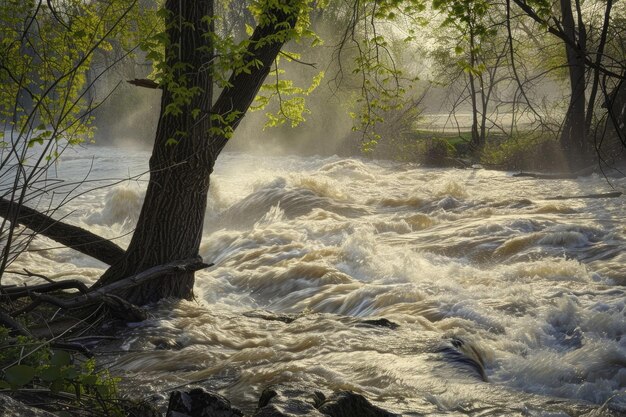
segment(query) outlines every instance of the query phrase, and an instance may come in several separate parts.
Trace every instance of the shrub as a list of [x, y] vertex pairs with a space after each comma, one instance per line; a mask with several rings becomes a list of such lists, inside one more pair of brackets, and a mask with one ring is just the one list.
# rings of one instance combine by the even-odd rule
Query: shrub
[[418, 140], [416, 148], [416, 156], [418, 161], [428, 166], [449, 166], [452, 158], [456, 157], [457, 153], [456, 148], [447, 140], [443, 138], [430, 138], [428, 139]]
[[104, 371], [96, 371], [95, 361], [91, 359], [84, 361], [80, 361], [67, 351], [51, 349], [47, 342], [23, 336], [12, 337], [8, 329], [0, 326], [0, 390], [11, 390], [22, 398], [27, 398], [35, 390], [41, 395], [63, 401], [51, 403], [51, 407], [60, 415], [103, 416], [117, 417], [126, 416], [117, 398], [117, 380]]
[[480, 156], [480, 163], [488, 167], [511, 170], [563, 170], [566, 166], [564, 157], [558, 141], [554, 138], [541, 135], [526, 134], [526, 135], [513, 137], [499, 141], [488, 142], [481, 151]]

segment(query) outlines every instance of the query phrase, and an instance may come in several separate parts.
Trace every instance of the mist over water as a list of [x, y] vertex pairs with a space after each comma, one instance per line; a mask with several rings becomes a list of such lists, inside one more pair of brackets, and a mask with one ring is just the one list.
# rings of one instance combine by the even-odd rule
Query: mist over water
[[[503, 172], [480, 170], [426, 169], [416, 165], [336, 157], [266, 156], [229, 152], [220, 156], [212, 180], [201, 255], [216, 266], [196, 274], [196, 302], [167, 301], [151, 308], [152, 319], [128, 328], [118, 344], [128, 352], [115, 360], [113, 372], [143, 380], [145, 387], [173, 387], [192, 380], [217, 390], [246, 411], [253, 410], [262, 388], [272, 383], [297, 382], [334, 390], [349, 389], [362, 393], [379, 405], [410, 415], [600, 416], [626, 412], [626, 331], [624, 198], [550, 200], [557, 195], [580, 195], [612, 191], [604, 178], [593, 176], [576, 180], [541, 180], [513, 177]], [[127, 245], [142, 202], [146, 177], [79, 196], [66, 209], [75, 213], [68, 220]], [[75, 178], [82, 174], [95, 156], [93, 178], [129, 178], [147, 169], [148, 153], [95, 146], [66, 153], [58, 169], [60, 177]], [[95, 281], [105, 266], [66, 249], [43, 250], [55, 244], [43, 239], [34, 242], [38, 251], [23, 255], [17, 266], [45, 275]], [[397, 329], [364, 324], [363, 320], [383, 317], [399, 325]], [[472, 355], [484, 363], [486, 382], [467, 358]], [[611, 185], [623, 192], [626, 179], [617, 179]], [[287, 315], [294, 321], [266, 320], [273, 315]], [[155, 346], [165, 343], [175, 349], [157, 350]]]

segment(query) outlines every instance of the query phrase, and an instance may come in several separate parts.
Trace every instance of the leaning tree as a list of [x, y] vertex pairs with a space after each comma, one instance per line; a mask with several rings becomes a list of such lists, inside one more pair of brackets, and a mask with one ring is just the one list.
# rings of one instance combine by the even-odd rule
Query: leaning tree
[[[308, 29], [310, 0], [263, 0], [250, 2], [250, 9], [256, 17], [256, 25], [248, 38], [240, 42], [220, 35], [219, 27], [225, 23], [215, 13], [215, 0], [178, 1], [168, 0], [157, 13], [160, 22], [144, 45], [147, 58], [153, 61], [156, 77], [152, 80], [134, 80], [135, 85], [159, 89], [162, 93], [159, 121], [149, 165], [150, 177], [142, 209], [131, 241], [126, 251], [82, 229], [67, 225], [25, 206], [26, 201], [3, 197], [0, 201], [0, 215], [12, 225], [20, 224], [107, 263], [110, 267], [90, 291], [101, 294], [103, 289], [111, 289], [119, 300], [141, 305], [169, 297], [190, 299], [193, 295], [194, 270], [203, 265], [196, 263], [188, 268], [181, 266], [171, 267], [172, 261], [197, 259], [201, 237], [211, 174], [217, 158], [252, 103], [285, 43], [313, 34]], [[139, 274], [153, 277], [150, 282], [135, 281], [130, 289], [116, 283]], [[45, 5], [40, 1], [30, 5], [34, 22]], [[150, 270], [169, 263], [168, 274], [158, 273], [156, 280]], [[89, 28], [78, 29], [78, 35], [90, 37]], [[142, 26], [140, 22], [124, 28], [131, 31]], [[79, 75], [86, 70], [86, 65], [74, 71]], [[77, 2], [86, 10], [93, 5]], [[56, 21], [61, 25], [66, 24], [61, 15]], [[18, 35], [12, 45], [21, 43]], [[8, 66], [2, 66], [6, 73], [10, 75]]]
[[[160, 65], [161, 111], [150, 163], [150, 177], [143, 206], [131, 241], [123, 256], [109, 268], [97, 283], [96, 287], [136, 274], [149, 268], [176, 260], [198, 257], [211, 173], [217, 158], [256, 96], [284, 43], [298, 35], [297, 20], [306, 7], [300, 0], [271, 0], [260, 2], [257, 27], [239, 51], [229, 78], [217, 99], [213, 102], [213, 88], [217, 71], [215, 67], [214, 0], [201, 0], [190, 2], [167, 0], [163, 14], [166, 27], [165, 36], [160, 38], [163, 44], [164, 60]], [[134, 287], [122, 295], [130, 303], [143, 304], [159, 300], [165, 297], [191, 298], [193, 294], [194, 272], [181, 272], [174, 276], [166, 275], [151, 283]]]

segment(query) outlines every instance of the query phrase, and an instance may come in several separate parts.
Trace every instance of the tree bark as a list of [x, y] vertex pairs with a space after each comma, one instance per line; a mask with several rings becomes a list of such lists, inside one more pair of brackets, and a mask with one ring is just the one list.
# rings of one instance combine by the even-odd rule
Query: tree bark
[[472, 108], [471, 147], [474, 149], [478, 149], [482, 146], [481, 137], [478, 127], [478, 112], [477, 95], [475, 77], [474, 73], [476, 64], [475, 47], [475, 35], [472, 27], [470, 26], [469, 38], [470, 42], [470, 63], [469, 82], [471, 101]]
[[560, 0], [563, 30], [566, 35], [573, 42], [565, 44], [571, 92], [569, 104], [560, 138], [562, 148], [568, 153], [568, 158], [572, 163], [571, 169], [575, 169], [584, 164], [589, 149], [585, 133], [585, 59], [584, 54], [586, 38], [584, 25], [577, 28], [573, 14], [571, 0]]
[[13, 202], [4, 198], [0, 200], [0, 216], [5, 218], [12, 219], [32, 230], [36, 233], [47, 237], [59, 243], [96, 259], [108, 265], [112, 265], [124, 256], [124, 250], [110, 241], [79, 227], [64, 223], [28, 207]]
[[610, 18], [613, 4], [613, 0], [607, 0], [604, 17], [603, 25], [595, 59], [596, 66], [593, 70], [593, 79], [587, 107], [587, 112], [585, 122], [585, 134], [590, 137], [592, 124], [596, 98], [599, 86], [600, 76], [600, 69], [604, 55], [610, 23]]
[[[168, 31], [171, 46], [168, 51], [168, 65], [171, 69], [179, 63], [185, 63], [184, 74], [190, 78], [189, 86], [199, 86], [204, 93], [194, 97], [179, 115], [165, 114], [165, 109], [175, 101], [167, 84], [163, 85], [161, 114], [150, 164], [151, 173], [144, 203], [133, 238], [123, 258], [105, 272], [95, 287], [103, 286], [153, 267], [179, 259], [198, 257], [211, 173], [217, 157], [227, 142], [228, 134], [210, 134], [211, 128], [235, 129], [252, 102], [270, 70], [272, 64], [288, 36], [275, 36], [295, 24], [298, 12], [295, 0], [287, 0], [276, 9], [268, 10], [264, 25], [258, 25], [250, 39], [246, 57], [249, 63], [256, 59], [257, 65], [250, 67], [249, 73], [234, 71], [229, 80], [229, 87], [225, 88], [213, 106], [211, 106], [212, 81], [210, 72], [205, 69], [213, 57], [204, 32], [210, 31], [209, 23], [201, 20], [205, 16], [213, 16], [213, 0], [201, 0], [190, 2], [168, 0], [166, 6], [173, 20], [182, 20], [185, 24], [172, 26]], [[168, 297], [189, 299], [193, 297], [194, 272], [171, 274], [150, 283], [117, 293], [133, 304], [142, 305]], [[186, 132], [175, 145], [168, 144], [169, 138], [176, 138], [179, 132]], [[218, 115], [229, 122], [211, 122], [213, 115]], [[192, 114], [193, 109], [200, 109], [200, 113], [195, 119]], [[180, 78], [183, 74], [173, 74]]]

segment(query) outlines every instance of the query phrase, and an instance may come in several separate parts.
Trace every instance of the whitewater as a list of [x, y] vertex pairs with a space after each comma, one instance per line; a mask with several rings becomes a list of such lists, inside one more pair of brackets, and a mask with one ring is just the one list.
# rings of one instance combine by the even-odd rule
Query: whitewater
[[[357, 391], [381, 407], [406, 415], [441, 416], [605, 416], [626, 414], [626, 233], [624, 197], [553, 200], [557, 196], [577, 196], [626, 190], [626, 179], [606, 179], [598, 175], [572, 180], [538, 180], [485, 169], [433, 169], [411, 164], [338, 157], [265, 156], [226, 152], [219, 157], [212, 179], [200, 256], [216, 265], [196, 274], [195, 301], [165, 301], [150, 308], [150, 319], [124, 328], [108, 365], [114, 374], [123, 376], [127, 392], [143, 396], [191, 382], [219, 392], [245, 411], [252, 412], [263, 388], [273, 383], [295, 383], [327, 389]], [[92, 146], [67, 150], [50, 175], [70, 181], [87, 177], [90, 181], [73, 192], [74, 197], [62, 210], [66, 220], [126, 246], [140, 210], [147, 179], [147, 151]], [[41, 237], [9, 269], [25, 268], [56, 280], [74, 278], [93, 284], [107, 266]], [[7, 274], [2, 284], [21, 283], [24, 277]], [[370, 324], [383, 317], [396, 326]], [[465, 359], [469, 355], [482, 372]], [[455, 356], [459, 340], [464, 348]]]

